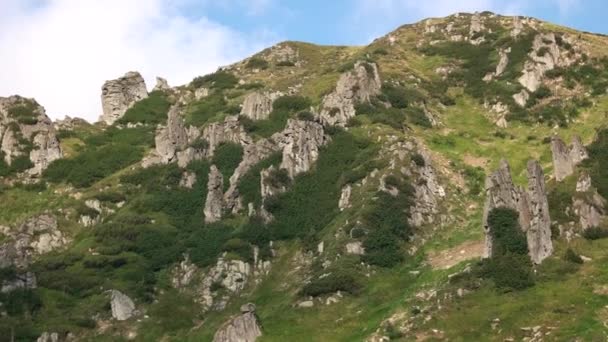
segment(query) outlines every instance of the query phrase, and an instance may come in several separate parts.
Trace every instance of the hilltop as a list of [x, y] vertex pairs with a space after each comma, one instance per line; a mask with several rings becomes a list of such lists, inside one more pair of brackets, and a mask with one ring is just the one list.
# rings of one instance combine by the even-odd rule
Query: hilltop
[[159, 341], [218, 341], [605, 340], [608, 298], [605, 263], [608, 232], [605, 219], [608, 194], [606, 113], [608, 109], [608, 38], [525, 17], [502, 16], [485, 12], [428, 19], [401, 27], [363, 47], [323, 46], [287, 40], [208, 75], [194, 75], [191, 83], [173, 87], [160, 77], [151, 92], [137, 71], [106, 82], [101, 89], [103, 115], [96, 124], [70, 118], [52, 123], [36, 100], [14, 96], [0, 99], [1, 177], [0, 207], [0, 336], [13, 336], [16, 341]]

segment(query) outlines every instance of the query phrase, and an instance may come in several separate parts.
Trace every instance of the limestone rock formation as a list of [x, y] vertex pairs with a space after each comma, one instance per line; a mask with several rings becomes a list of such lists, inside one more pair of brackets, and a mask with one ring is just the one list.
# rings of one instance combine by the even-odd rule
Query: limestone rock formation
[[365, 254], [365, 250], [362, 244], [362, 242], [358, 241], [353, 241], [355, 242], [350, 242], [346, 244], [346, 253], [349, 254], [359, 255], [363, 255]]
[[240, 114], [249, 118], [253, 120], [263, 120], [268, 118], [272, 110], [272, 105], [274, 101], [279, 95], [279, 93], [275, 93], [261, 92], [256, 91], [247, 95], [243, 103]]
[[572, 143], [569, 148], [558, 136], [553, 136], [551, 140], [551, 147], [554, 170], [554, 176], [557, 181], [561, 181], [572, 174], [573, 174], [575, 166], [588, 157], [587, 152], [580, 139], [577, 135], [573, 138]]
[[509, 166], [505, 160], [501, 160], [499, 169], [487, 177], [485, 186], [486, 196], [486, 201], [483, 214], [483, 224], [486, 235], [486, 241], [484, 255], [489, 258], [492, 254], [492, 239], [487, 221], [489, 212], [495, 208], [504, 207], [512, 209], [518, 213], [520, 228], [526, 233], [531, 261], [535, 263], [540, 263], [553, 252], [553, 248], [551, 239], [550, 220], [543, 173], [537, 161], [528, 161], [528, 191], [514, 185], [512, 179]]
[[551, 223], [543, 171], [538, 161], [529, 161], [527, 165], [528, 179], [528, 183], [527, 202], [530, 213], [530, 223], [526, 233], [529, 251], [531, 258], [534, 263], [539, 264], [553, 252], [553, 247], [551, 239]]
[[511, 51], [511, 50], [510, 46], [509, 48], [499, 50], [499, 61], [496, 67], [496, 69], [494, 73], [490, 73], [488, 74], [484, 77], [484, 81], [489, 81], [493, 79], [495, 77], [497, 77], [503, 74], [507, 67], [509, 62], [508, 55]]
[[[7, 98], [0, 97], [0, 150], [4, 155], [4, 161], [10, 166], [16, 157], [24, 156], [28, 156], [33, 165], [26, 173], [31, 176], [39, 176], [48, 166], [53, 161], [62, 158], [62, 153], [53, 123], [45, 113], [45, 109], [33, 100], [24, 98], [19, 96], [12, 96]], [[26, 112], [26, 117], [16, 117], [12, 113], [18, 110], [21, 112]], [[23, 141], [31, 142], [31, 147], [27, 146]]]
[[257, 318], [255, 314], [255, 305], [251, 304], [246, 304], [241, 307], [241, 314], [234, 317], [220, 327], [218, 331], [214, 334], [213, 342], [253, 342], [262, 335], [261, 329]]
[[342, 188], [341, 193], [341, 194], [338, 205], [338, 206], [341, 212], [342, 211], [351, 207], [351, 202], [350, 200], [352, 192], [352, 187], [349, 183]]
[[46, 213], [31, 217], [24, 222], [16, 229], [12, 229], [8, 227], [2, 227], [1, 232], [6, 238], [0, 247], [0, 267], [5, 267], [14, 266], [20, 269], [25, 269], [30, 263], [34, 256], [47, 253], [62, 247], [69, 241], [58, 228], [56, 217]]
[[445, 190], [440, 184], [438, 180], [434, 169], [432, 165], [432, 160], [426, 151], [421, 150], [420, 153], [424, 160], [424, 165], [418, 165], [412, 161], [411, 167], [417, 175], [418, 180], [412, 184], [415, 190], [414, 194], [415, 198], [414, 204], [410, 209], [410, 216], [409, 223], [416, 227], [426, 224], [434, 223], [435, 214], [437, 214], [439, 209], [439, 199], [445, 196]]
[[114, 80], [106, 81], [102, 87], [102, 93], [101, 97], [102, 103], [103, 113], [99, 120], [110, 125], [122, 117], [125, 113], [132, 105], [148, 96], [146, 85], [142, 76], [137, 72], [127, 72], [124, 76]]
[[485, 40], [483, 33], [486, 29], [481, 16], [479, 13], [474, 13], [471, 17], [469, 32], [469, 39], [470, 43], [474, 45], [478, 45], [484, 42]]
[[288, 120], [286, 128], [277, 136], [273, 137], [282, 147], [283, 151], [282, 153], [283, 157], [280, 167], [287, 170], [291, 178], [295, 177], [298, 174], [309, 171], [316, 160], [318, 159], [320, 147], [324, 145], [329, 141], [329, 137], [325, 135], [324, 130], [322, 125], [316, 122], [291, 119]]
[[156, 164], [168, 164], [176, 161], [181, 168], [186, 167], [191, 161], [201, 159], [207, 154], [207, 148], [199, 146], [191, 146], [199, 140], [201, 134], [199, 130], [192, 126], [187, 127], [184, 121], [182, 114], [183, 108], [178, 105], [174, 105], [169, 110], [166, 125], [158, 127], [155, 137], [155, 149], [152, 154], [145, 158], [142, 162], [142, 167], [147, 167]]
[[128, 296], [117, 290], [110, 290], [111, 300], [111, 305], [112, 317], [117, 320], [122, 321], [129, 319], [137, 313], [136, 311], [134, 302]]
[[196, 175], [194, 172], [186, 171], [182, 174], [179, 185], [185, 188], [192, 189], [197, 179]]
[[213, 123], [204, 128], [202, 135], [202, 138], [209, 143], [207, 155], [209, 156], [213, 156], [215, 150], [221, 143], [229, 142], [239, 144], [243, 146], [253, 144], [253, 140], [249, 137], [240, 123], [237, 116], [227, 116], [223, 122], [219, 122]]
[[171, 89], [169, 85], [167, 80], [161, 77], [156, 77], [156, 84], [154, 88], [153, 87], [153, 91], [164, 91], [169, 90]]
[[[529, 59], [526, 61], [522, 75], [518, 80], [521, 85], [525, 87], [528, 91], [533, 92], [537, 90], [542, 83], [543, 78], [546, 72], [559, 66], [561, 67], [571, 65], [574, 61], [576, 56], [561, 50], [559, 45], [556, 42], [556, 37], [554, 33], [540, 33], [535, 36], [533, 43], [532, 50], [528, 55]], [[566, 36], [561, 39], [567, 39]]]
[[572, 200], [574, 213], [578, 216], [581, 227], [584, 230], [593, 227], [598, 227], [605, 218], [607, 201], [598, 193], [596, 189], [592, 187], [592, 182], [589, 174], [585, 172], [582, 172], [577, 181], [576, 188], [577, 193]]
[[184, 260], [179, 263], [175, 268], [172, 273], [172, 277], [171, 282], [174, 288], [180, 289], [186, 286], [190, 285], [194, 277], [198, 270], [197, 266], [191, 262], [189, 256], [185, 254]]
[[207, 188], [208, 190], [204, 209], [205, 223], [212, 223], [221, 220], [224, 205], [223, 204], [223, 177], [218, 168], [213, 164], [210, 169]]
[[523, 88], [520, 92], [513, 95], [513, 100], [514, 98], [515, 103], [521, 107], [525, 107], [528, 100], [530, 96], [528, 92], [524, 89]]
[[331, 125], [345, 126], [348, 120], [355, 116], [355, 104], [368, 101], [375, 95], [379, 94], [382, 86], [376, 63], [358, 62], [354, 66], [353, 70], [342, 74], [336, 85], [336, 89], [331, 93], [324, 97], [321, 107], [320, 119], [324, 124]]

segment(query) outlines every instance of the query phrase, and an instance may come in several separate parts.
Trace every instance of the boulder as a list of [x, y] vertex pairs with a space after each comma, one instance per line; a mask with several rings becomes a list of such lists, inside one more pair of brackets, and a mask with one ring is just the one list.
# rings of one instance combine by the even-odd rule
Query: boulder
[[137, 72], [127, 72], [123, 77], [113, 80], [106, 81], [102, 87], [102, 93], [101, 97], [102, 103], [103, 113], [99, 120], [110, 125], [122, 117], [125, 113], [132, 105], [148, 96], [146, 85], [142, 76]]
[[213, 342], [253, 342], [262, 335], [261, 329], [256, 315], [255, 314], [255, 305], [251, 304], [246, 304], [241, 307], [241, 314], [231, 318], [230, 320], [222, 325], [214, 335]]
[[414, 188], [414, 205], [410, 207], [410, 214], [409, 223], [413, 226], [418, 227], [424, 224], [429, 224], [434, 223], [436, 214], [439, 212], [439, 199], [445, 197], [445, 190], [440, 184], [433, 166], [432, 159], [427, 151], [420, 149], [419, 154], [424, 158], [424, 165], [418, 165], [412, 161], [410, 166], [417, 179], [415, 182], [411, 182]]
[[193, 172], [188, 171], [184, 171], [180, 180], [179, 186], [180, 184], [180, 186], [185, 188], [192, 189], [197, 179], [196, 174]]
[[117, 290], [110, 290], [111, 300], [111, 305], [112, 317], [117, 320], [122, 321], [129, 319], [137, 313], [135, 309], [135, 305], [133, 301], [128, 296]]
[[221, 220], [224, 205], [223, 202], [223, 177], [218, 168], [213, 164], [210, 169], [207, 188], [208, 190], [204, 209], [205, 223], [212, 223]]
[[360, 241], [353, 241], [355, 242], [350, 242], [346, 244], [346, 253], [349, 254], [360, 255], [364, 255], [365, 253], [365, 249]]
[[319, 117], [324, 124], [331, 125], [345, 126], [349, 119], [355, 116], [355, 104], [362, 102], [368, 102], [374, 96], [380, 93], [381, 86], [381, 82], [376, 63], [358, 62], [354, 64], [354, 69], [341, 75], [333, 92], [325, 96], [322, 102], [321, 111]]
[[352, 192], [352, 187], [349, 183], [342, 188], [341, 193], [341, 194], [338, 205], [340, 211], [344, 211], [346, 209], [351, 207], [351, 203], [350, 200]]

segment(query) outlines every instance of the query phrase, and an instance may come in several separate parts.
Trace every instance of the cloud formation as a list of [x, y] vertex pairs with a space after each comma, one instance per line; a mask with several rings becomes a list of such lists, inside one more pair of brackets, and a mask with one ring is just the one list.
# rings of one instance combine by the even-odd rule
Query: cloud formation
[[[36, 98], [53, 118], [61, 118], [65, 115], [82, 117], [95, 122], [101, 112], [100, 97], [101, 84], [107, 79], [118, 77], [130, 70], [138, 70], [143, 74], [149, 87], [153, 87], [155, 76], [166, 77], [172, 85], [184, 84], [195, 76], [214, 71], [219, 66], [234, 62], [276, 41], [276, 35], [265, 31], [242, 33], [213, 21], [202, 15], [195, 16], [185, 10], [195, 2], [187, 0], [2, 0], [3, 9], [0, 13], [0, 74], [0, 96], [15, 94]], [[256, 0], [243, 9], [254, 14], [266, 7], [269, 0]]]

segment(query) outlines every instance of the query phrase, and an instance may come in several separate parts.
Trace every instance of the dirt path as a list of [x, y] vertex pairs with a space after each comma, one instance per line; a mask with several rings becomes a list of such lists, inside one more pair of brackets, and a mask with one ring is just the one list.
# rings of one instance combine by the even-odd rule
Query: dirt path
[[475, 258], [483, 257], [484, 245], [484, 241], [468, 241], [452, 248], [435, 253], [429, 254], [428, 259], [431, 266], [436, 269], [447, 269], [452, 267], [463, 261]]

